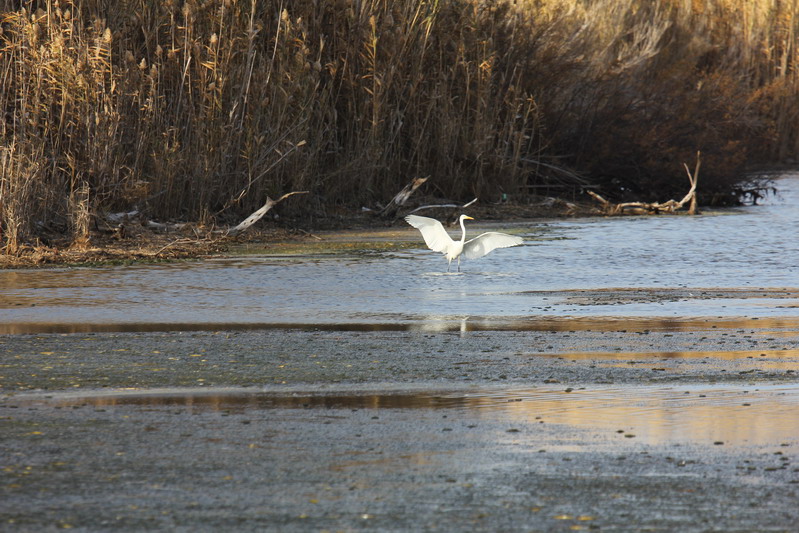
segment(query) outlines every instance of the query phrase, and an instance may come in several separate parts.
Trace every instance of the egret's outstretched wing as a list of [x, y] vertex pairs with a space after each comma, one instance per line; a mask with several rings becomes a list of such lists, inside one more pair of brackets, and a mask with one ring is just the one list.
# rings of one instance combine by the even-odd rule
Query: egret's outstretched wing
[[446, 252], [447, 248], [454, 242], [439, 221], [431, 218], [414, 215], [409, 215], [404, 218], [409, 224], [420, 231], [428, 247], [432, 250], [438, 252]]
[[495, 249], [515, 246], [523, 243], [523, 239], [520, 237], [498, 232], [486, 232], [466, 242], [463, 251], [463, 256], [468, 259], [475, 259], [483, 256]]

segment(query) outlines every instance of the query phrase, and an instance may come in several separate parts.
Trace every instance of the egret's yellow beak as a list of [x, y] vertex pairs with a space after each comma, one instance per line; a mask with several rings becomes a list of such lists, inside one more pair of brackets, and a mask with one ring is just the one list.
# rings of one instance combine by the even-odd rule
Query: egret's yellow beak
[[474, 220], [474, 218], [469, 216], [464, 216], [464, 219], [473, 220]]

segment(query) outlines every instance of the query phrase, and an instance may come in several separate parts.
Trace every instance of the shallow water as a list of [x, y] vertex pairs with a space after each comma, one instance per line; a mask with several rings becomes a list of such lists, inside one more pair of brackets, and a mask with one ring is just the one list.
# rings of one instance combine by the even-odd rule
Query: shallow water
[[92, 406], [96, 408], [109, 408], [117, 406], [136, 406], [144, 408], [184, 408], [192, 412], [212, 410], [230, 413], [251, 413], [268, 409], [317, 409], [328, 415], [337, 410], [373, 410], [376, 414], [384, 410], [409, 409], [417, 411], [420, 418], [440, 418], [443, 412], [456, 419], [463, 414], [510, 424], [558, 424], [587, 429], [598, 435], [612, 436], [650, 444], [687, 443], [746, 446], [792, 444], [796, 442], [796, 429], [799, 425], [799, 386], [767, 385], [747, 386], [702, 384], [683, 386], [596, 386], [576, 389], [548, 386], [533, 389], [519, 388], [444, 391], [410, 390], [372, 392], [354, 391], [310, 391], [272, 392], [243, 389], [192, 390], [180, 389], [81, 392], [41, 395], [10, 400], [27, 406], [44, 405], [63, 407]]
[[[0, 332], [65, 331], [71, 326], [92, 329], [212, 328], [278, 325], [403, 325], [431, 328], [498, 320], [510, 324], [521, 321], [597, 317], [751, 317], [799, 319], [799, 175], [778, 180], [779, 194], [768, 198], [764, 205], [708, 213], [698, 217], [668, 216], [583, 219], [542, 223], [472, 226], [470, 234], [489, 227], [524, 235], [526, 245], [497, 251], [476, 261], [464, 261], [461, 273], [446, 273], [446, 263], [441, 256], [422, 248], [403, 250], [292, 257], [261, 255], [172, 264], [0, 271]], [[398, 240], [422, 242], [416, 230], [401, 225], [395, 235]]]

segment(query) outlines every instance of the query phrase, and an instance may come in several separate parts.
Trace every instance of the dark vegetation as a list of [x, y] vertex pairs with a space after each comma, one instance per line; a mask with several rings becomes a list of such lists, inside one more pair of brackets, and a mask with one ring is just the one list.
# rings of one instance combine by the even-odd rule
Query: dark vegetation
[[689, 186], [681, 163], [693, 164], [697, 150], [703, 153], [700, 202], [733, 202], [751, 167], [790, 162], [799, 152], [799, 84], [796, 71], [796, 2], [780, 0], [519, 0], [515, 1], [439, 0], [185, 0], [0, 1], [0, 246], [13, 255], [22, 244], [52, 233], [67, 235], [77, 244], [88, 239], [93, 221], [107, 213], [138, 209], [151, 219], [195, 221], [211, 225], [241, 219], [266, 200], [294, 189], [311, 192], [286, 208], [320, 213], [386, 202], [414, 176], [428, 176], [427, 193], [457, 200], [495, 201], [503, 194], [520, 203], [540, 192], [570, 194], [589, 184], [611, 199], [663, 200], [682, 196]]

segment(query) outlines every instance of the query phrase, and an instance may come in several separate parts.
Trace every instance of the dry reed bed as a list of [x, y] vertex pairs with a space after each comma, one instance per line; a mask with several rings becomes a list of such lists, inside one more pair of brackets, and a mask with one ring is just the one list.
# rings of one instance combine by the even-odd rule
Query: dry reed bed
[[431, 191], [446, 197], [494, 199], [504, 193], [520, 198], [542, 185], [598, 184], [610, 198], [631, 194], [641, 199], [681, 194], [687, 186], [681, 165], [702, 150], [704, 201], [716, 194], [728, 198], [748, 165], [795, 158], [799, 149], [796, 61], [796, 5], [778, 0], [543, 0], [539, 1], [295, 0], [150, 0], [0, 1], [0, 110], [0, 245], [13, 254], [25, 243], [54, 231], [85, 243], [98, 214], [136, 208], [158, 219], [180, 218], [215, 224], [248, 213], [263, 203], [265, 196], [299, 189], [312, 191], [301, 207], [315, 211], [387, 200], [413, 176], [430, 176]]

